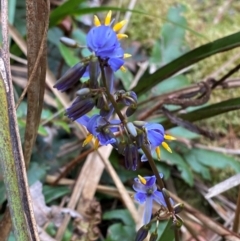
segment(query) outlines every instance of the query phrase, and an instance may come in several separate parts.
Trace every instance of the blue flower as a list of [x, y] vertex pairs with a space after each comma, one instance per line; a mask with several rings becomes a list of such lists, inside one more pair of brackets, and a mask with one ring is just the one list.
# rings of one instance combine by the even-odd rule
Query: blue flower
[[84, 125], [87, 129], [90, 134], [86, 139], [84, 143], [85, 145], [89, 143], [92, 139], [94, 136], [97, 140], [97, 144], [98, 142], [102, 145], [114, 144], [117, 141], [113, 133], [118, 131], [119, 129], [115, 126], [121, 124], [120, 120], [114, 120], [108, 121], [104, 118], [98, 114], [89, 117], [85, 115], [75, 121], [79, 122], [77, 123]]
[[[134, 196], [134, 198], [139, 204], [143, 204], [145, 205], [144, 210], [144, 215], [143, 220], [144, 224], [148, 224], [151, 219], [153, 200], [154, 200], [161, 205], [165, 207], [166, 207], [166, 203], [163, 196], [162, 192], [158, 191], [157, 190], [156, 181], [156, 177], [154, 176], [148, 176], [144, 177], [138, 176], [138, 178], [135, 178], [134, 181], [133, 188], [136, 192]], [[161, 173], [160, 175], [161, 179], [163, 176]]]
[[[160, 159], [160, 150], [159, 146], [162, 145], [165, 149], [171, 153], [172, 153], [171, 149], [167, 143], [163, 140], [175, 140], [175, 138], [169, 135], [166, 135], [163, 127], [161, 124], [153, 123], [146, 123], [144, 126], [145, 131], [147, 136], [147, 140], [148, 140], [149, 144], [148, 146], [150, 151], [152, 152], [155, 150], [157, 154], [158, 159]], [[148, 160], [144, 153], [144, 155], [141, 157], [141, 161], [146, 161]]]
[[124, 63], [124, 58], [130, 57], [130, 54], [125, 54], [120, 44], [119, 39], [127, 36], [128, 35], [120, 34], [115, 33], [120, 30], [124, 25], [127, 21], [122, 21], [114, 25], [112, 29], [111, 24], [111, 12], [110, 10], [105, 19], [104, 25], [102, 25], [97, 16], [94, 16], [94, 21], [95, 27], [92, 28], [87, 35], [86, 41], [89, 49], [93, 53], [102, 60], [106, 61], [107, 64], [111, 67], [113, 71], [117, 71], [119, 68], [124, 69], [123, 65]]

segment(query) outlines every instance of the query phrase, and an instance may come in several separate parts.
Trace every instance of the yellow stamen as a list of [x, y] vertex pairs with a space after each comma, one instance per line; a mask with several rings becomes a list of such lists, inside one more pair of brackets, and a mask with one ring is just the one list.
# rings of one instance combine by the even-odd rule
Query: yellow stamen
[[105, 19], [105, 24], [106, 26], [110, 24], [111, 21], [112, 11], [110, 10], [107, 15]]
[[172, 151], [168, 144], [166, 142], [162, 142], [162, 146], [169, 152], [172, 153]]
[[145, 185], [147, 182], [145, 178], [139, 175], [138, 176], [138, 177], [141, 183]]
[[113, 29], [116, 33], [118, 31], [126, 24], [127, 20], [122, 20], [124, 21], [119, 22], [114, 25]]
[[124, 59], [128, 58], [132, 56], [131, 54], [125, 53], [124, 55]]
[[85, 140], [84, 141], [82, 146], [84, 147], [85, 146], [92, 141], [93, 137], [93, 135], [92, 134], [88, 134]]
[[126, 68], [123, 66], [120, 67], [121, 71], [126, 72]]
[[164, 139], [169, 140], [176, 140], [176, 138], [170, 135], [164, 135]]
[[159, 146], [155, 149], [157, 156], [158, 160], [160, 160], [160, 147]]
[[118, 41], [119, 40], [124, 38], [128, 38], [128, 35], [124, 34], [117, 34]]
[[94, 149], [97, 150], [99, 146], [99, 140], [97, 138], [94, 143]]
[[96, 27], [101, 26], [101, 23], [99, 19], [95, 14], [94, 17], [94, 24]]

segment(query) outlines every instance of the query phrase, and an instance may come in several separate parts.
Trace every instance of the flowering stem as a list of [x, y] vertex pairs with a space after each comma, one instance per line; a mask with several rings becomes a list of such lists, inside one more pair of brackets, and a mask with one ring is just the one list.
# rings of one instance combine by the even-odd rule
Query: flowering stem
[[125, 118], [119, 109], [117, 104], [114, 98], [110, 92], [108, 88], [105, 74], [104, 69], [104, 67], [100, 64], [102, 78], [103, 84], [106, 89], [106, 93], [118, 116], [122, 123], [126, 123], [126, 119]]
[[[142, 145], [141, 147], [148, 160], [148, 161], [155, 176], [156, 176], [157, 182], [161, 190], [164, 188], [164, 184], [162, 180], [159, 175], [159, 173], [153, 160], [152, 157], [147, 148], [145, 145]], [[169, 198], [165, 197], [165, 195], [163, 195], [168, 209], [169, 211], [169, 212], [173, 213], [173, 209], [171, 204]]]
[[179, 237], [179, 230], [180, 229], [176, 228], [174, 230], [175, 241], [179, 241], [180, 240]]

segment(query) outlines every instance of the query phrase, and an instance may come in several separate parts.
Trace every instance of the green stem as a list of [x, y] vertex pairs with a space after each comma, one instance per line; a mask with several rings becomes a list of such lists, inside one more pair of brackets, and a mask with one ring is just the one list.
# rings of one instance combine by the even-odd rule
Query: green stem
[[179, 233], [179, 229], [177, 228], [175, 228], [174, 231], [175, 241], [180, 241]]
[[101, 72], [103, 84], [106, 89], [106, 93], [118, 116], [122, 123], [126, 123], [126, 119], [123, 115], [118, 107], [118, 106], [114, 98], [110, 92], [108, 88], [105, 74], [104, 68], [101, 64], [100, 66], [101, 68]]

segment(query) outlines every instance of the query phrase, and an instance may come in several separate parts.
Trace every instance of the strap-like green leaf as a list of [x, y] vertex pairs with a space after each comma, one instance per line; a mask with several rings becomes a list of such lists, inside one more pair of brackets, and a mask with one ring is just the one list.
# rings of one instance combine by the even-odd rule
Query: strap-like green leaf
[[138, 85], [133, 89], [138, 95], [142, 94], [164, 80], [170, 77], [179, 71], [197, 62], [215, 54], [229, 50], [240, 46], [240, 32], [230, 35], [209, 43], [201, 46], [187, 53], [173, 61], [158, 69], [157, 71], [150, 75], [144, 75], [139, 81]]
[[[240, 109], [240, 97], [239, 97], [237, 98], [236, 98], [228, 100], [218, 103], [208, 106], [202, 108], [188, 113], [177, 116], [185, 120], [192, 122], [208, 118], [227, 112], [235, 110]], [[162, 121], [163, 126], [167, 129], [177, 126], [168, 120], [167, 120], [163, 122]]]

